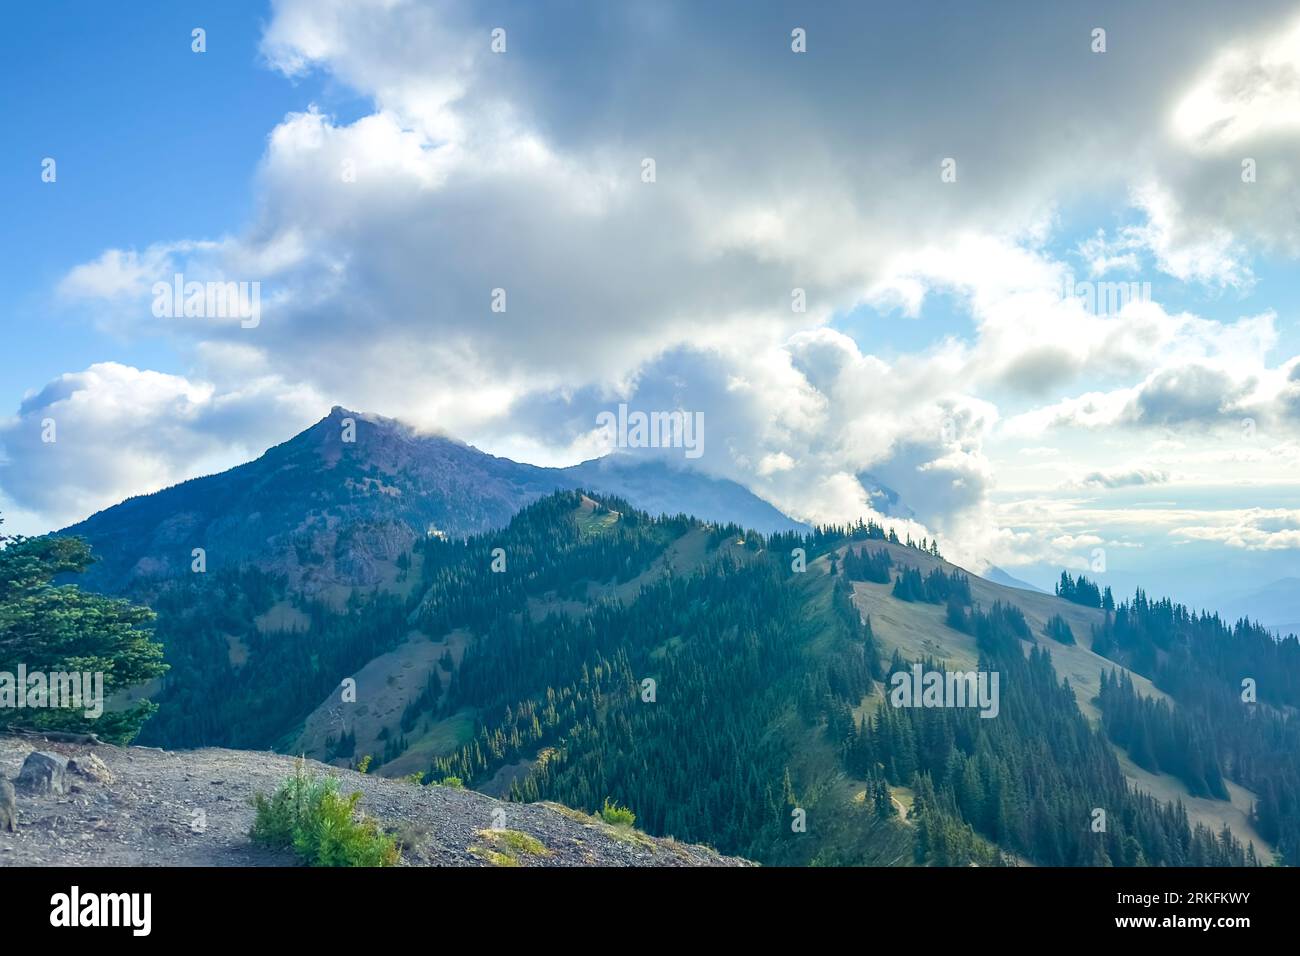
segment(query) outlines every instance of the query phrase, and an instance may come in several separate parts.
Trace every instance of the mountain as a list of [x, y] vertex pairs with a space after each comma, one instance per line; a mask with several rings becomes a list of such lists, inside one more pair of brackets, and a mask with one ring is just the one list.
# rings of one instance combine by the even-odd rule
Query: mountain
[[649, 513], [690, 513], [718, 523], [734, 523], [768, 532], [804, 528], [736, 483], [709, 477], [659, 461], [640, 461], [628, 455], [591, 461], [565, 469], [544, 468], [493, 456], [451, 438], [419, 433], [396, 421], [335, 407], [326, 418], [252, 462], [123, 502], [59, 532], [86, 537], [101, 560], [84, 578], [88, 586], [117, 593], [136, 580], [147, 582], [190, 571], [198, 547], [208, 570], [252, 563], [286, 578], [294, 590], [317, 595], [341, 587], [381, 585], [391, 576], [393, 562], [424, 536], [462, 537], [502, 527], [525, 505], [553, 491], [582, 487], [616, 494]]
[[[80, 866], [88, 859], [110, 866], [292, 866], [298, 862], [292, 852], [263, 848], [250, 841], [254, 794], [270, 795], [296, 771], [294, 758], [265, 753], [211, 749], [183, 752], [39, 741], [40, 749], [74, 795], [20, 791], [17, 798], [18, 828], [13, 834], [0, 828], [0, 857], [6, 866]], [[511, 805], [472, 791], [447, 787], [422, 787], [307, 761], [303, 765], [309, 775], [331, 774], [339, 779], [342, 794], [361, 793], [360, 809], [399, 844], [403, 866], [738, 866], [747, 862], [723, 856], [710, 849], [652, 837], [555, 804]], [[38, 741], [0, 736], [0, 780], [16, 776]], [[62, 768], [70, 760], [90, 773]]]
[[878, 477], [869, 472], [858, 472], [855, 476], [867, 493], [871, 507], [879, 514], [890, 518], [917, 520], [916, 514], [903, 502], [902, 497], [897, 491], [880, 481]]
[[[1137, 594], [1108, 613], [1082, 578], [1062, 597], [981, 579], [875, 525], [760, 533], [664, 507], [676, 486], [708, 507], [762, 508], [729, 489], [672, 468], [612, 461], [566, 470], [528, 467], [338, 408], [329, 418], [249, 464], [108, 510], [87, 522], [104, 573], [153, 606], [170, 671], [155, 685], [137, 689], [159, 706], [139, 742], [175, 750], [209, 746], [282, 751], [427, 787], [456, 783], [519, 803], [553, 802], [593, 814], [609, 799], [632, 810], [643, 829], [767, 864], [944, 865], [1238, 865], [1300, 855], [1300, 728], [1286, 716], [1300, 704], [1300, 646]], [[947, 687], [958, 672], [997, 684], [982, 709], [921, 694], [927, 673]], [[608, 492], [572, 490], [597, 479], [647, 498], [658, 515]], [[1241, 707], [1241, 674], [1267, 674], [1249, 708]], [[190, 573], [191, 548], [207, 548], [207, 572]], [[1109, 814], [1105, 832], [1087, 824], [1098, 806]], [[896, 695], [916, 683], [911, 705]]]
[[1220, 599], [1217, 603], [1220, 613], [1233, 622], [1246, 616], [1282, 634], [1300, 634], [1300, 578], [1289, 577], [1273, 581], [1263, 587], [1233, 594]]
[[[172, 749], [211, 745], [304, 754], [346, 770], [368, 757], [371, 774], [433, 785], [453, 778], [482, 793], [528, 804], [547, 800], [593, 814], [609, 799], [632, 809], [644, 830], [768, 864], [957, 865], [1027, 861], [1046, 865], [1239, 864], [1289, 839], [1285, 815], [1255, 790], [1290, 795], [1292, 757], [1266, 757], [1258, 748], [1297, 733], [1284, 723], [1251, 738], [1241, 717], [1216, 708], [1183, 727], [1184, 713], [1224, 704], [1206, 685], [1230, 691], [1236, 671], [1274, 674], [1252, 719], [1273, 722], [1273, 707], [1300, 694], [1294, 651], [1241, 633], [1241, 649], [1218, 659], [1162, 629], [1185, 619], [1167, 606], [1124, 605], [1120, 614], [982, 580], [876, 526], [763, 536], [682, 516], [653, 517], [614, 497], [563, 491], [538, 499], [500, 528], [465, 540], [417, 538], [391, 587], [353, 591], [343, 604], [297, 593], [261, 571], [227, 569], [175, 579], [153, 599], [171, 670], [152, 697], [159, 708], [140, 741]], [[986, 718], [970, 707], [898, 706], [892, 691], [918, 667], [1000, 675]], [[1087, 818], [1094, 806], [1106, 807], [1112, 822], [1101, 840], [1059, 821]], [[1219, 757], [1230, 741], [1252, 757], [1227, 778]], [[1169, 650], [1163, 663], [1144, 643], [1155, 637]]]
[[1050, 593], [1029, 583], [1014, 577], [1004, 570], [996, 566], [991, 566], [984, 572], [983, 577], [987, 580], [1007, 587], [1042, 593]]
[[637, 509], [656, 515], [685, 513], [713, 522], [733, 524], [765, 534], [776, 532], [810, 530], [809, 526], [786, 516], [773, 506], [732, 481], [707, 476], [658, 459], [642, 460], [628, 454], [614, 454], [562, 469], [562, 473], [572, 481], [571, 486], [613, 495], [628, 501]]

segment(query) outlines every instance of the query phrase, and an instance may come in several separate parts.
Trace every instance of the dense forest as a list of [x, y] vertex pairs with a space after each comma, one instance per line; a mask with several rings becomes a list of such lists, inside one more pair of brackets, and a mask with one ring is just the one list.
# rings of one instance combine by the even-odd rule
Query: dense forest
[[1139, 589], [1132, 600], [1119, 604], [1092, 636], [1093, 650], [1146, 677], [1175, 701], [1174, 708], [1162, 703], [1135, 701], [1130, 683], [1121, 678], [1104, 685], [1100, 702], [1108, 725], [1139, 765], [1162, 768], [1180, 777], [1192, 791], [1221, 796], [1224, 778], [1245, 786], [1258, 796], [1253, 819], [1262, 836], [1275, 844], [1284, 863], [1300, 866], [1300, 726], [1295, 715], [1300, 704], [1300, 642], [1293, 636], [1278, 640], [1266, 629], [1245, 619], [1229, 625], [1216, 614], [1198, 613], [1166, 599], [1152, 601]]
[[[503, 775], [513, 800], [551, 800], [596, 813], [608, 799], [630, 808], [644, 829], [775, 864], [998, 865], [1024, 860], [1047, 865], [1237, 865], [1256, 862], [1256, 848], [1190, 823], [1184, 809], [1130, 789], [1109, 741], [1123, 747], [1146, 769], [1178, 775], [1192, 793], [1221, 799], [1226, 778], [1259, 792], [1257, 827], [1286, 854], [1295, 853], [1295, 731], [1284, 715], [1300, 693], [1294, 650], [1249, 627], [1230, 628], [1142, 596], [1118, 607], [1093, 582], [1063, 574], [1059, 596], [1108, 611], [1092, 639], [1097, 650], [1157, 681], [1176, 705], [1139, 697], [1124, 674], [1102, 682], [1103, 727], [1091, 726], [1051, 664], [1050, 646], [1076, 640], [1059, 614], [1037, 635], [1013, 604], [977, 605], [963, 572], [935, 569], [923, 574], [873, 541], [939, 556], [933, 541], [911, 542], [872, 522], [767, 536], [680, 516], [652, 518], [615, 499], [561, 491], [526, 508], [503, 530], [461, 539], [427, 536], [397, 563], [411, 588], [354, 590], [344, 606], [290, 592], [282, 579], [247, 565], [171, 581], [151, 597], [170, 669], [153, 698], [159, 709], [140, 739], [164, 746], [283, 746], [342, 679], [417, 630], [434, 638], [460, 628], [470, 638], [458, 662], [446, 652], [381, 736], [382, 752], [361, 755], [351, 732], [330, 740], [328, 757], [385, 764], [400, 758], [429, 723], [472, 722], [464, 738], [428, 759], [420, 780], [480, 786]], [[966, 707], [890, 706], [890, 678], [918, 662], [889, 659], [851, 597], [855, 581], [889, 584], [893, 600], [946, 605], [946, 624], [975, 638], [980, 672], [999, 676], [1001, 699], [997, 720]], [[1233, 708], [1242, 668], [1261, 675], [1258, 706]], [[295, 608], [303, 626], [271, 628], [257, 621], [277, 604]], [[675, 571], [668, 552], [693, 535], [704, 553]], [[943, 673], [941, 662], [924, 660], [924, 670]]]

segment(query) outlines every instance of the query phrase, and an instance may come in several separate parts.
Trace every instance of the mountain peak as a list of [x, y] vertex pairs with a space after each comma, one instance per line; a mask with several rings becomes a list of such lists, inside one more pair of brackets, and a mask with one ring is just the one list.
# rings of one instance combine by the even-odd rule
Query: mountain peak
[[363, 421], [373, 425], [413, 431], [412, 427], [396, 419], [385, 417], [377, 414], [352, 410], [340, 405], [333, 405], [328, 414], [321, 422], [342, 422], [349, 419], [359, 422]]
[[422, 428], [402, 420], [370, 412], [358, 411], [339, 405], [334, 405], [328, 414], [307, 431], [318, 431], [324, 426], [338, 429], [337, 434], [341, 434], [342, 426], [349, 420], [357, 427], [363, 424], [384, 434], [391, 435], [405, 440], [445, 442], [467, 448], [474, 447], [461, 440], [436, 429]]
[[496, 457], [453, 438], [420, 431], [400, 421], [335, 405], [324, 419], [251, 462], [116, 505], [64, 531], [85, 537], [101, 558], [87, 578], [94, 586], [117, 591], [135, 577], [168, 577], [190, 567], [192, 548], [205, 548], [212, 566], [255, 562], [283, 576], [304, 593], [333, 585], [370, 586], [382, 575], [384, 567], [418, 539], [434, 534], [458, 537], [504, 527], [519, 510], [546, 494], [579, 488], [615, 495], [650, 513], [690, 513], [708, 521], [737, 524], [764, 532], [804, 527], [736, 483], [650, 461], [620, 461], [617, 468], [604, 468], [600, 459], [567, 469], [545, 468]]

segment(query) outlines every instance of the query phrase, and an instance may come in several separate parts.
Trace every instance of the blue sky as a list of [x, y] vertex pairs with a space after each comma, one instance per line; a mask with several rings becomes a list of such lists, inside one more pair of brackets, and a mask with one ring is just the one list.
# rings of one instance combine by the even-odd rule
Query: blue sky
[[[314, 76], [295, 83], [259, 65], [259, 43], [268, 8], [265, 2], [98, 4], [57, 1], [48, 4], [19, 6], [7, 11], [0, 47], [4, 62], [3, 99], [10, 146], [0, 153], [0, 173], [7, 216], [16, 227], [0, 232], [0, 280], [11, 298], [5, 330], [24, 371], [0, 378], [0, 404], [12, 411], [26, 391], [72, 368], [112, 359], [174, 372], [182, 365], [163, 337], [140, 336], [127, 340], [106, 333], [61, 307], [53, 292], [68, 269], [112, 247], [142, 247], [163, 237], [216, 236], [237, 230], [249, 217], [254, 197], [250, 184], [263, 153], [265, 133], [306, 97], [320, 97], [323, 84]], [[201, 57], [191, 51], [191, 29], [201, 25], [208, 31], [208, 50]], [[55, 188], [40, 179], [41, 161], [49, 155], [58, 162]]]
[[[994, 562], [1036, 582], [1093, 565], [1099, 548], [1115, 581], [1230, 590], [1300, 572], [1300, 512], [1291, 493], [1300, 459], [1300, 309], [1297, 139], [1300, 3], [1267, 0], [1225, 21], [1216, 3], [1001, 4], [994, 10], [920, 4], [892, 11], [853, 3], [471, 4], [458, 0], [234, 2], [161, 4], [58, 3], [11, 12], [0, 45], [6, 141], [0, 171], [8, 227], [0, 236], [0, 275], [7, 291], [0, 382], [0, 506], [10, 530], [45, 532], [131, 495], [246, 460], [343, 404], [462, 437], [494, 453], [551, 465], [608, 451], [595, 417], [616, 403], [704, 412], [710, 452], [694, 465], [744, 483], [792, 515], [839, 521], [870, 513], [870, 479], [894, 486], [924, 532], [973, 569]], [[152, 287], [179, 272], [192, 281], [257, 284], [259, 320], [157, 316]], [[1151, 300], [1094, 315], [1061, 291], [1063, 279], [1150, 283]], [[39, 440], [44, 421], [58, 422], [57, 447]], [[495, 288], [509, 291], [506, 313], [487, 307]], [[40, 181], [45, 156], [57, 160], [57, 183]], [[206, 53], [191, 51], [192, 28], [206, 29]], [[807, 52], [792, 50], [792, 29], [806, 30]], [[792, 289], [805, 290], [807, 311], [791, 310]]]

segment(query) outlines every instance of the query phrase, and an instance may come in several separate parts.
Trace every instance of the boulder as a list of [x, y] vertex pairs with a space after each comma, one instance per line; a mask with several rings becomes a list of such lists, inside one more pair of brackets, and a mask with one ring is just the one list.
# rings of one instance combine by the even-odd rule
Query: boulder
[[66, 775], [68, 760], [57, 753], [34, 751], [27, 756], [14, 783], [17, 790], [29, 795], [63, 795], [67, 793], [67, 782]]
[[104, 762], [96, 755], [92, 753], [87, 753], [80, 756], [70, 759], [67, 766], [69, 771], [85, 779], [102, 784], [109, 784], [113, 782], [113, 775]]

